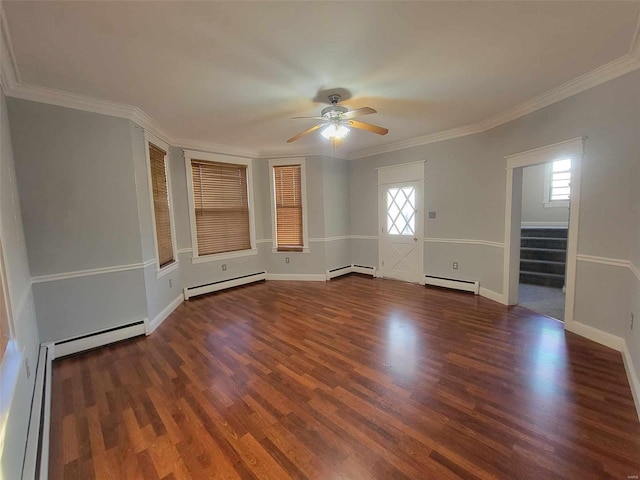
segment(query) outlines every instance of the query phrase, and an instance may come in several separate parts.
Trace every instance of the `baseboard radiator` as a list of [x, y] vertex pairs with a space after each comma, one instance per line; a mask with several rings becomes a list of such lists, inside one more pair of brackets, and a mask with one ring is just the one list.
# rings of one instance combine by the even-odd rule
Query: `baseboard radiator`
[[479, 281], [471, 281], [454, 279], [450, 278], [433, 276], [429, 275], [425, 275], [425, 285], [429, 285], [465, 291], [471, 292], [477, 295], [479, 294]]
[[267, 271], [259, 272], [258, 273], [250, 274], [229, 279], [183, 289], [184, 296], [185, 300], [200, 295], [213, 292], [246, 284], [261, 281], [267, 279]]
[[331, 280], [331, 279], [351, 273], [358, 273], [367, 275], [376, 276], [376, 270], [374, 267], [370, 267], [352, 264], [341, 267], [339, 267], [326, 271], [326, 277], [327, 281]]
[[53, 344], [53, 359], [55, 359], [76, 353], [88, 350], [141, 335], [145, 335], [146, 332], [145, 321], [139, 321], [105, 330], [96, 332], [64, 340], [58, 341]]

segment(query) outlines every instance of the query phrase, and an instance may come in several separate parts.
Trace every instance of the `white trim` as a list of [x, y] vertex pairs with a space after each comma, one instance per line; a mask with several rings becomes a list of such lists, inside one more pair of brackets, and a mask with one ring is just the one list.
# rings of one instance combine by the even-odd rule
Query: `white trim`
[[424, 274], [424, 284], [427, 285], [442, 287], [452, 289], [471, 292], [477, 295], [479, 294], [479, 282], [477, 281], [463, 280], [451, 278], [446, 278]]
[[133, 325], [124, 326], [115, 330], [104, 332], [97, 332], [75, 339], [63, 340], [55, 342], [54, 359], [102, 346], [141, 335], [145, 335], [145, 325], [149, 322], [146, 318], [141, 323]]
[[154, 332], [171, 313], [184, 301], [184, 297], [182, 293], [170, 303], [155, 317], [151, 320], [145, 322], [145, 328], [147, 336]]
[[179, 265], [179, 261], [177, 259], [177, 254], [176, 256], [176, 260], [175, 260], [158, 271], [156, 271], [156, 279], [160, 279], [178, 269]]
[[480, 245], [500, 248], [504, 248], [504, 244], [500, 242], [496, 242], [483, 240], [471, 239], [461, 239], [439, 238], [432, 237], [428, 238], [425, 238], [424, 241], [430, 243], [444, 243], [465, 244]]
[[[51, 372], [53, 344], [40, 344], [38, 361], [35, 373], [34, 390], [30, 416], [22, 475], [23, 479], [36, 479], [37, 460], [40, 440], [42, 443], [40, 450], [40, 479], [48, 478], [49, 435], [51, 394]], [[42, 423], [42, 431], [40, 427]]]
[[[252, 159], [206, 152], [195, 151], [191, 150], [184, 150], [185, 167], [185, 171], [187, 182], [187, 190], [192, 248], [192, 263], [195, 264], [257, 254], [255, 231], [255, 211], [252, 168]], [[246, 250], [207, 255], [200, 256], [198, 252], [195, 211], [193, 181], [191, 171], [191, 160], [216, 162], [221, 163], [228, 163], [238, 165], [244, 165], [246, 169], [247, 192], [249, 213], [249, 221], [250, 249]]]
[[521, 227], [524, 228], [530, 227], [545, 228], [568, 228], [568, 222], [547, 222], [529, 221], [527, 222], [521, 222]]
[[348, 235], [347, 235], [342, 236], [329, 237], [321, 238], [310, 238], [309, 241], [310, 243], [329, 242], [345, 240], [348, 240], [352, 238], [352, 237]]
[[351, 265], [347, 265], [347, 266], [336, 268], [338, 269], [332, 269], [332, 271], [328, 270], [326, 272], [326, 280], [328, 281], [334, 278], [335, 278], [349, 274], [353, 272], [353, 266]]
[[578, 253], [577, 258], [578, 261], [608, 265], [627, 268], [631, 268], [629, 260], [595, 256], [579, 254]]
[[363, 266], [361, 266], [353, 264], [352, 267], [352, 272], [361, 274], [370, 275], [375, 278], [377, 277], [377, 271], [375, 267]]
[[277, 281], [322, 281], [322, 282], [326, 281], [326, 274], [269, 274], [268, 272], [267, 277], [268, 281], [272, 280]]
[[272, 243], [272, 239], [258, 239], [257, 241], [256, 239], [256, 244]]
[[359, 240], [379, 240], [379, 236], [377, 235], [350, 235], [349, 237], [350, 239]]
[[253, 248], [249, 250], [245, 250], [229, 252], [199, 256], [192, 256], [192, 264], [199, 264], [217, 261], [248, 256], [255, 255], [258, 253], [257, 248]]
[[570, 325], [565, 325], [565, 329], [571, 332], [608, 347], [621, 352], [624, 344], [624, 339], [622, 338], [596, 328], [574, 320]]
[[[176, 269], [179, 261], [177, 251], [177, 246], [174, 215], [174, 210], [171, 181], [170, 163], [168, 159], [169, 145], [149, 132], [144, 131], [145, 155], [148, 191], [149, 195], [154, 248], [156, 263], [156, 278], [159, 279]], [[165, 151], [164, 160], [164, 166], [167, 190], [167, 198], [169, 210], [170, 230], [173, 261], [163, 267], [160, 266], [155, 213], [155, 207], [153, 195], [153, 189], [150, 154], [150, 144]]]
[[190, 248], [181, 248], [177, 250], [178, 255], [187, 253], [191, 253], [192, 252], [192, 248], [188, 247]]
[[624, 341], [622, 347], [622, 353], [623, 361], [627, 375], [635, 406], [639, 421], [640, 419], [640, 380], [633, 364], [627, 343]]
[[32, 277], [31, 281], [35, 284], [40, 283], [88, 276], [113, 273], [133, 270], [142, 269], [154, 264], [156, 260], [150, 260], [143, 263], [105, 267], [78, 271], [67, 272], [56, 274], [43, 275]]
[[575, 78], [541, 94], [504, 111], [475, 123], [429, 134], [411, 139], [389, 143], [379, 146], [353, 151], [347, 157], [351, 160], [386, 153], [484, 132], [534, 112], [577, 94], [629, 73], [640, 68], [640, 50], [637, 30], [632, 48], [633, 54], [626, 54], [608, 63]]
[[502, 294], [486, 288], [480, 286], [479, 291], [479, 295], [488, 299], [504, 305], [506, 305], [506, 303]]
[[254, 274], [215, 283], [201, 286], [188, 287], [183, 289], [184, 300], [188, 300], [193, 297], [204, 294], [255, 282], [267, 279], [267, 272], [259, 272]]
[[270, 190], [270, 206], [272, 226], [272, 253], [278, 253], [277, 236], [277, 224], [275, 194], [275, 172], [274, 167], [281, 166], [291, 166], [300, 165], [302, 212], [302, 226], [303, 240], [302, 253], [309, 253], [308, 219], [307, 210], [307, 190], [306, 167], [306, 158], [302, 157], [294, 157], [292, 158], [270, 159], [268, 162]]
[[32, 292], [32, 283], [30, 278], [29, 283], [25, 285], [24, 291], [22, 293], [18, 301], [14, 305], [12, 302], [11, 306], [13, 306], [12, 319], [18, 319], [20, 318], [27, 303], [28, 298]]
[[[581, 193], [581, 177], [582, 159], [584, 148], [584, 137], [578, 137], [505, 157], [506, 163], [506, 187], [503, 271], [503, 294], [505, 303], [509, 305], [517, 304], [518, 300], [517, 296], [519, 271], [519, 253], [520, 249], [519, 240], [521, 232], [521, 207], [522, 167], [546, 163], [558, 158], [571, 158], [572, 162], [571, 176], [572, 180], [572, 192], [569, 213], [570, 217], [567, 244], [566, 277], [565, 326], [568, 330], [573, 320], [575, 304], [575, 294], [580, 201]], [[519, 190], [514, 190], [515, 186], [519, 186]]]
[[306, 254], [310, 253], [310, 248], [308, 247], [304, 247], [296, 249], [290, 250], [280, 250], [276, 247], [272, 247], [271, 252], [274, 254]]

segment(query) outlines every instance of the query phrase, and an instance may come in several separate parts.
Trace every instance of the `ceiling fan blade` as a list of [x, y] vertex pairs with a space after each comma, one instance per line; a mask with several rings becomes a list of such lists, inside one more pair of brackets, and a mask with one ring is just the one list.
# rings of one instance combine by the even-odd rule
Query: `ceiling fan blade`
[[364, 130], [381, 135], [386, 135], [389, 130], [385, 128], [375, 125], [367, 123], [354, 120], [349, 120], [348, 123], [351, 127]]
[[353, 118], [364, 115], [376, 113], [378, 112], [374, 109], [369, 107], [365, 107], [361, 108], [349, 111], [344, 114], [343, 117], [348, 119]]
[[326, 118], [319, 116], [298, 116], [296, 117], [291, 117], [291, 119], [314, 119], [323, 120]]
[[305, 135], [313, 132], [324, 126], [327, 123], [321, 123], [310, 128], [287, 140], [287, 144], [295, 141], [301, 137]]

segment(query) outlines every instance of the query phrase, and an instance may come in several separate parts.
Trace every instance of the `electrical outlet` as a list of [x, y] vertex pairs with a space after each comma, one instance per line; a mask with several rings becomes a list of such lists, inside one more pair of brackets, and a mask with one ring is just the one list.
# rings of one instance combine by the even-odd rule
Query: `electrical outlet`
[[635, 313], [631, 312], [630, 317], [631, 317], [630, 324], [630, 329], [633, 330], [634, 324], [634, 314]]
[[226, 271], [227, 270], [227, 266], [226, 264], [222, 264], [222, 271]]
[[288, 264], [290, 263], [290, 258], [288, 257], [285, 258], [285, 263]]
[[453, 269], [456, 270], [458, 269], [458, 262], [453, 262]]
[[30, 376], [30, 369], [28, 357], [25, 357], [25, 366], [27, 378], [27, 380]]
[[172, 281], [171, 277], [168, 281], [169, 283], [169, 287], [172, 288]]
[[429, 211], [428, 214], [428, 218], [431, 219], [436, 219], [436, 211]]

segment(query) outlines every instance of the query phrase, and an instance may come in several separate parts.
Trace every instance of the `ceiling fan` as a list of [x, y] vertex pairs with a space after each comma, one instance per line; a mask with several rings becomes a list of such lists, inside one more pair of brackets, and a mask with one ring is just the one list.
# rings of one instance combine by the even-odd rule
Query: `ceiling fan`
[[350, 128], [354, 128], [363, 130], [381, 135], [387, 135], [388, 129], [375, 125], [355, 120], [353, 118], [369, 114], [378, 113], [374, 108], [367, 107], [351, 110], [338, 104], [341, 98], [339, 94], [333, 94], [328, 97], [331, 103], [329, 107], [324, 108], [321, 112], [321, 116], [301, 117], [293, 117], [293, 119], [311, 119], [322, 120], [322, 122], [310, 128], [287, 140], [287, 144], [293, 142], [305, 135], [322, 128], [321, 134], [328, 139], [342, 139], [349, 133]]

